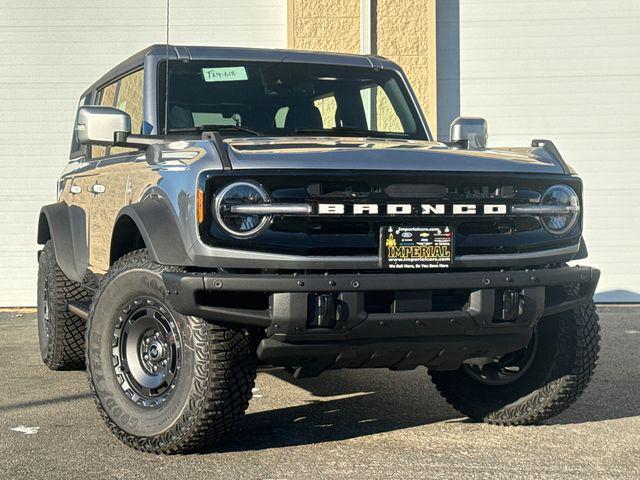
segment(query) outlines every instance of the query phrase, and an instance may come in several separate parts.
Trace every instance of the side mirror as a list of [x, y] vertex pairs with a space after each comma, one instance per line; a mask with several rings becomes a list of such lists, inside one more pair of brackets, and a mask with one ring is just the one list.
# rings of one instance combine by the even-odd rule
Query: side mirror
[[458, 117], [451, 122], [450, 131], [450, 142], [459, 143], [466, 143], [468, 149], [482, 149], [486, 148], [488, 135], [487, 130], [487, 123], [485, 119], [476, 117]]
[[76, 136], [80, 145], [113, 145], [115, 142], [115, 136], [116, 132], [122, 132], [126, 136], [130, 134], [131, 130], [131, 120], [128, 114], [116, 108], [103, 106], [81, 106], [78, 111], [75, 129]]

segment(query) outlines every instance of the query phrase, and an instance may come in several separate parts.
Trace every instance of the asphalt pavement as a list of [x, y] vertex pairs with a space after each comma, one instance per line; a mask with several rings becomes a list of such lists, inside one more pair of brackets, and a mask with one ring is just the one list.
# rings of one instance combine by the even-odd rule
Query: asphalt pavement
[[283, 371], [259, 372], [255, 393], [241, 431], [216, 452], [178, 456], [159, 456], [135, 451], [121, 444], [104, 426], [90, 397], [84, 372], [52, 372], [45, 368], [39, 357], [35, 314], [26, 312], [0, 312], [0, 478], [15, 479], [226, 479], [316, 479], [439, 478], [558, 479], [640, 478], [640, 307], [600, 306], [603, 342], [599, 365], [587, 391], [570, 410], [540, 426], [496, 427], [472, 422], [458, 414], [440, 398], [423, 368], [408, 372], [373, 370], [328, 372], [315, 379], [295, 380]]

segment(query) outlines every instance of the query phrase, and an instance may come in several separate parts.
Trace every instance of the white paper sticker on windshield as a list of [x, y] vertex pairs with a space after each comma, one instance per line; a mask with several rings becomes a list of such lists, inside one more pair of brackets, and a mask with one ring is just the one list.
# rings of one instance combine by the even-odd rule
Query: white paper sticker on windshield
[[239, 66], [235, 67], [224, 67], [206, 68], [202, 68], [202, 72], [205, 82], [215, 82], [238, 81], [248, 80], [246, 69], [244, 66]]

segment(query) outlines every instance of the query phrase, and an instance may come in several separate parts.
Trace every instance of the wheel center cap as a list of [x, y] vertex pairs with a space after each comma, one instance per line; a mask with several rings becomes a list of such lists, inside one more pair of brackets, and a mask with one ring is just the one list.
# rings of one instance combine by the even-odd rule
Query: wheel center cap
[[152, 360], [157, 361], [163, 359], [165, 356], [165, 352], [164, 348], [162, 344], [158, 342], [154, 342], [149, 345], [148, 351], [149, 355], [149, 356]]

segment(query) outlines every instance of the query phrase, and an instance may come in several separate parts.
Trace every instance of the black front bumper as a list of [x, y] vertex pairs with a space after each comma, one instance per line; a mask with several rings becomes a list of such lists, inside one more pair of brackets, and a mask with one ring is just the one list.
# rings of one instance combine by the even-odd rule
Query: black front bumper
[[[599, 278], [599, 270], [588, 267], [561, 267], [553, 269], [473, 272], [330, 274], [323, 275], [183, 273], [168, 272], [163, 275], [171, 303], [179, 312], [223, 323], [264, 328], [266, 334], [258, 348], [258, 358], [269, 364], [303, 368], [309, 375], [330, 368], [384, 367], [402, 369], [425, 365], [435, 369], [455, 369], [466, 359], [478, 357], [494, 357], [523, 348], [528, 344], [534, 326], [540, 318], [568, 310], [591, 300]], [[318, 321], [317, 296], [329, 297], [332, 319], [329, 326]], [[518, 299], [514, 316], [504, 319], [502, 299], [506, 292]], [[442, 293], [454, 291], [463, 302], [451, 308], [445, 303], [438, 306], [435, 301]], [[392, 297], [387, 309], [371, 309], [378, 299]], [[576, 285], [568, 295], [566, 285]]]

